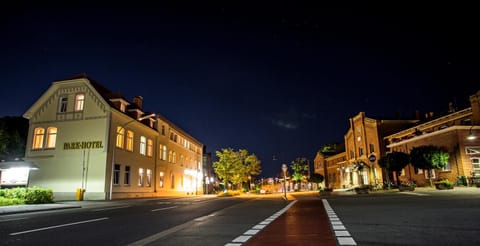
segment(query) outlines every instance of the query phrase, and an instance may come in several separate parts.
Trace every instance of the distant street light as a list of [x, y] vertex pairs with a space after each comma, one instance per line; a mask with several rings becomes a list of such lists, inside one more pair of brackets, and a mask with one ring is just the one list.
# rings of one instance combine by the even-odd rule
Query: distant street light
[[282, 169], [284, 176], [284, 182], [283, 187], [284, 185], [283, 189], [284, 187], [283, 191], [284, 189], [284, 197], [282, 197], [286, 200], [287, 200], [286, 193], [286, 173], [288, 169], [287, 165], [285, 164], [282, 165]]
[[[113, 142], [112, 155], [112, 161], [111, 174], [110, 187], [109, 196], [109, 200], [112, 200], [113, 185], [114, 177], [115, 156], [116, 144], [116, 137], [118, 133], [116, 129], [116, 133], [114, 137], [115, 141]], [[155, 114], [150, 114], [145, 116], [144, 116], [137, 119], [134, 119], [123, 124], [121, 126], [122, 129], [125, 129], [126, 126], [133, 122], [138, 121], [140, 122], [141, 121], [148, 118], [154, 117], [157, 115]]]

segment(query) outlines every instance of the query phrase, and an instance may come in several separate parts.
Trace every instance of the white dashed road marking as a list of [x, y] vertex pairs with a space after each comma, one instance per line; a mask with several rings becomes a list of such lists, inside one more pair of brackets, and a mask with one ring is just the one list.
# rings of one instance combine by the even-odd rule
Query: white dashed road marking
[[250, 229], [243, 233], [243, 235], [236, 237], [238, 238], [233, 239], [231, 243], [228, 243], [224, 245], [226, 246], [239, 246], [243, 244], [241, 243], [244, 243], [259, 232], [269, 224], [280, 216], [285, 212], [298, 201], [294, 200], [282, 209], [272, 215], [268, 218], [266, 219], [254, 226]]
[[331, 207], [326, 199], [322, 199], [323, 204], [330, 221], [332, 228], [333, 229], [339, 245], [357, 245], [355, 241], [343, 224], [334, 211]]

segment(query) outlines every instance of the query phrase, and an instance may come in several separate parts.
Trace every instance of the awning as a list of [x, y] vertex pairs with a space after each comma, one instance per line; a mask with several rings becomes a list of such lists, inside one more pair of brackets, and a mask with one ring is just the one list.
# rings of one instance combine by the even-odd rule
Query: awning
[[0, 170], [4, 170], [14, 168], [28, 168], [34, 170], [39, 169], [39, 167], [33, 163], [24, 161], [3, 161], [1, 162], [0, 163]]

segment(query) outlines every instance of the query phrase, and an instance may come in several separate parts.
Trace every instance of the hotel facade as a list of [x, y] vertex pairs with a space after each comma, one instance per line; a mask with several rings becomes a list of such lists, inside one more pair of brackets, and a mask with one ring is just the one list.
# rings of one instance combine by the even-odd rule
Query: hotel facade
[[129, 101], [119, 94], [111, 91], [85, 75], [80, 75], [67, 79], [54, 82], [22, 116], [30, 121], [26, 149], [25, 160], [36, 164], [39, 168], [30, 172], [29, 185], [53, 189], [55, 200], [67, 200], [80, 199], [91, 200], [102, 200], [135, 197], [150, 197], [172, 195], [190, 195], [203, 193], [202, 184], [204, 169], [202, 164], [204, 145], [199, 141], [158, 113], [143, 110], [143, 99], [140, 95]]

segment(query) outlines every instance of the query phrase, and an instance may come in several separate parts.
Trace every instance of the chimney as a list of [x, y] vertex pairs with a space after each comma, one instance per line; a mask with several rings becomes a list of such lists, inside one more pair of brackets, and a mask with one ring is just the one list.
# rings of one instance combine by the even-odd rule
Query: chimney
[[134, 105], [135, 104], [138, 108], [138, 109], [142, 110], [143, 97], [141, 96], [135, 96], [132, 101]]

